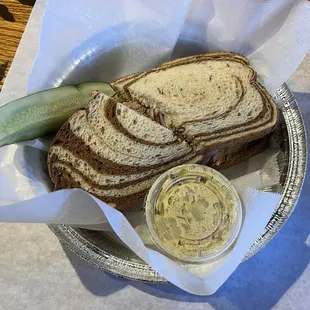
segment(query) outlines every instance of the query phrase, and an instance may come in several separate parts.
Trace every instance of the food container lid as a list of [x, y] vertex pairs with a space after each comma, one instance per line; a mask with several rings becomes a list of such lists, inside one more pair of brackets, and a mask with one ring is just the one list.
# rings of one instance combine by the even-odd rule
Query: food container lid
[[202, 165], [192, 164], [185, 164], [171, 169], [160, 176], [152, 186], [145, 200], [145, 214], [148, 228], [154, 243], [167, 255], [182, 261], [197, 262], [213, 261], [219, 258], [231, 248], [239, 233], [242, 221], [242, 205], [238, 194], [233, 186], [222, 174], [211, 168]]

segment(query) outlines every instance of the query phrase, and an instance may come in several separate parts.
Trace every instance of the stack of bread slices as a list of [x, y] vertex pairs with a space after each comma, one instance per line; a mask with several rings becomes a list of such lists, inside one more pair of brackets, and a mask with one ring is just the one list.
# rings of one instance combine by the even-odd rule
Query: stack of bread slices
[[95, 91], [88, 107], [74, 113], [58, 132], [50, 149], [48, 159], [49, 172], [56, 190], [66, 188], [82, 188], [118, 209], [122, 210], [144, 196], [157, 177], [169, 168], [186, 163], [203, 163], [218, 169], [229, 167], [258, 153], [266, 146], [266, 136], [275, 128], [278, 118], [277, 108], [272, 98], [264, 88], [256, 82], [256, 73], [249, 65], [248, 60], [242, 56], [232, 53], [213, 53], [184, 58], [169, 62], [153, 70], [124, 77], [111, 84], [117, 94], [112, 98]]

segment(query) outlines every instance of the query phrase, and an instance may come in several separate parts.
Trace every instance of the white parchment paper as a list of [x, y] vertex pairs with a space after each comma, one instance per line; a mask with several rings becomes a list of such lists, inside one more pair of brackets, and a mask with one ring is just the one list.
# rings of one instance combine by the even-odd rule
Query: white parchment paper
[[[214, 263], [181, 265], [153, 249], [154, 245], [150, 241], [146, 233], [146, 228], [141, 211], [127, 211], [124, 215], [88, 193], [80, 189], [63, 190], [55, 192], [51, 192], [52, 187], [46, 172], [46, 150], [48, 146], [48, 141], [39, 139], [33, 141], [7, 146], [0, 149], [0, 179], [1, 183], [0, 200], [0, 222], [23, 222], [68, 224], [90, 229], [112, 231], [123, 242], [141, 258], [172, 283], [189, 292], [200, 295], [208, 295], [214, 293], [226, 280], [242, 260], [249, 248], [260, 235], [270, 218], [280, 199], [280, 195], [264, 192], [248, 187], [249, 184], [258, 188], [269, 183], [262, 184], [262, 173], [265, 168], [248, 173], [250, 169], [243, 165], [232, 169], [245, 169], [243, 176], [232, 181], [240, 196], [244, 210], [244, 219], [238, 240], [232, 251], [222, 258]], [[263, 163], [270, 155], [270, 149], [257, 156], [253, 161]]]
[[[115, 0], [108, 3], [93, 0], [83, 1], [69, 0], [65, 1], [55, 0], [48, 3], [42, 25], [40, 44], [35, 63], [29, 76], [28, 93], [64, 84], [93, 80], [110, 81], [125, 74], [150, 68], [172, 58], [208, 51], [236, 51], [248, 56], [260, 79], [271, 93], [295, 71], [310, 46], [310, 5], [304, 1], [283, 0], [253, 1], [196, 0], [188, 1]], [[159, 253], [146, 247], [142, 241], [149, 246], [144, 224], [136, 220], [140, 213], [127, 211], [124, 216], [101, 201], [81, 190], [64, 190], [52, 193], [52, 186], [46, 172], [46, 154], [50, 139], [32, 141], [0, 148], [0, 221], [58, 223], [82, 226], [94, 229], [113, 230], [120, 239], [139, 256], [169, 281], [189, 292], [201, 295], [209, 295], [216, 291], [236, 268], [251, 245], [261, 233], [280, 199], [279, 195], [256, 190], [278, 181], [275, 173], [269, 173], [270, 162], [274, 159], [277, 149], [270, 149], [244, 164], [224, 173], [232, 180], [242, 200], [245, 212], [244, 222], [238, 241], [232, 251], [217, 263], [182, 266]], [[4, 85], [5, 93], [0, 96], [0, 105], [23, 95], [10, 85]], [[235, 179], [236, 174], [242, 177]]]
[[47, 88], [58, 86], [61, 82], [75, 83], [90, 79], [110, 81], [126, 74], [151, 68], [171, 58], [209, 51], [235, 51], [247, 56], [270, 92], [274, 94], [279, 85], [287, 80], [297, 68], [310, 47], [310, 3], [305, 0], [238, 0], [234, 1], [220, 0], [157, 0], [126, 0], [104, 1], [88, 0], [87, 4], [83, 1], [69, 0], [65, 1], [55, 0], [48, 3], [42, 27], [40, 46], [37, 58], [29, 78], [28, 90], [30, 93]]

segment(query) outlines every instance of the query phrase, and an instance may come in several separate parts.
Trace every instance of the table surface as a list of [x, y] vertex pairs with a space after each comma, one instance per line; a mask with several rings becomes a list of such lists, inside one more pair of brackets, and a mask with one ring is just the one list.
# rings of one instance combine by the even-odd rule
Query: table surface
[[[270, 243], [256, 255], [241, 265], [219, 290], [213, 296], [205, 297], [194, 296], [186, 293], [171, 285], [151, 285], [118, 278], [105, 273], [86, 263], [61, 245], [45, 224], [12, 224], [0, 223], [0, 310], [31, 309], [127, 309], [240, 309], [244, 310], [257, 309], [291, 309], [306, 310], [310, 309], [310, 239], [309, 235], [310, 219], [310, 194], [307, 189], [310, 185], [310, 180], [308, 176], [299, 202], [294, 212], [284, 227]], [[31, 6], [18, 3], [33, 3], [34, 1], [0, 0], [0, 6], [5, 4], [13, 15], [15, 22], [0, 20], [0, 66], [3, 76], [9, 67], [31, 10]], [[33, 18], [30, 31], [26, 32], [20, 45], [20, 51], [16, 55], [8, 81], [11, 80], [8, 90], [13, 86], [12, 79], [18, 85], [27, 78], [33, 59], [29, 56], [26, 62], [19, 57], [23, 53], [31, 53], [34, 38], [38, 37], [40, 20]], [[309, 53], [298, 70], [289, 81], [289, 85], [294, 92], [305, 118], [305, 123], [310, 125], [310, 84], [309, 80], [310, 64], [310, 55]], [[39, 0], [34, 10], [38, 16], [42, 15], [45, 0]], [[26, 42], [32, 42], [30, 47]]]
[[0, 90], [1, 90], [4, 80], [10, 67], [19, 43], [23, 33], [32, 9], [35, 3], [35, 0], [0, 0], [0, 40], [1, 44], [0, 53]]

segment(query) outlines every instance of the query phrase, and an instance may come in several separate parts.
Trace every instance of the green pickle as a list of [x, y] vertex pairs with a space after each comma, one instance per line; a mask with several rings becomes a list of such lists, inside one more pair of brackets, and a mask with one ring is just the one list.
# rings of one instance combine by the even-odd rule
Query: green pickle
[[6, 104], [0, 108], [0, 147], [6, 145], [27, 140], [38, 138], [44, 135], [58, 130], [68, 119], [72, 115], [74, 111], [84, 107], [88, 104], [92, 91], [97, 90], [103, 92], [108, 95], [112, 95], [115, 93], [108, 83], [100, 82], [86, 82], [74, 86], [70, 85], [39, 92], [13, 101]]

